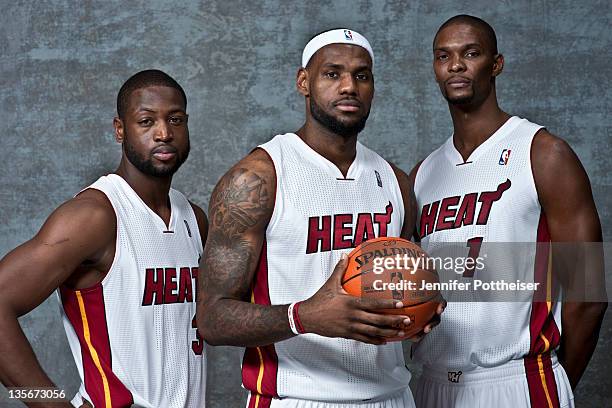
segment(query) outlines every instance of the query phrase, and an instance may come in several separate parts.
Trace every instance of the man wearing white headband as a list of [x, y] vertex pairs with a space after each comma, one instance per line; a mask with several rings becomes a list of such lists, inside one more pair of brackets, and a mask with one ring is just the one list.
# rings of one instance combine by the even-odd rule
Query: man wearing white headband
[[[415, 407], [408, 385], [411, 376], [404, 364], [401, 344], [387, 339], [404, 336], [403, 328], [411, 322], [407, 316], [379, 314], [380, 310], [403, 306], [398, 301], [360, 298], [346, 294], [340, 283], [347, 264], [346, 254], [363, 241], [381, 236], [400, 236], [409, 238], [414, 226], [415, 211], [407, 175], [358, 142], [357, 137], [367, 121], [374, 92], [372, 48], [365, 38], [352, 30], [340, 29], [317, 34], [305, 47], [296, 85], [306, 102], [306, 122], [297, 132], [280, 135], [260, 146], [239, 162], [218, 182], [210, 201], [210, 231], [201, 267], [198, 312], [198, 327], [209, 344], [246, 347], [242, 367], [243, 386], [250, 391], [247, 407], [359, 407], [364, 408]], [[438, 321], [436, 317], [418, 338], [430, 331]]]

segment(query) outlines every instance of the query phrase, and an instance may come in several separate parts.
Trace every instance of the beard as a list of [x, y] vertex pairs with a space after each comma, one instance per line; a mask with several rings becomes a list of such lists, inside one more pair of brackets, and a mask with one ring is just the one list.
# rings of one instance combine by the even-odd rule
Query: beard
[[134, 165], [141, 172], [149, 176], [163, 178], [171, 176], [178, 170], [188, 157], [190, 149], [190, 145], [188, 141], [186, 148], [182, 151], [177, 150], [176, 155], [176, 161], [172, 164], [164, 164], [156, 166], [151, 158], [146, 158], [141, 154], [135, 150], [133, 146], [128, 142], [129, 138], [127, 138], [124, 144], [124, 150], [127, 158], [133, 166]]
[[349, 137], [357, 134], [363, 130], [369, 116], [369, 111], [355, 123], [349, 124], [344, 123], [328, 113], [319, 105], [315, 102], [313, 97], [310, 97], [310, 112], [313, 118], [318, 122], [331, 131], [343, 137]]
[[473, 85], [470, 85], [470, 89], [471, 93], [467, 95], [455, 96], [451, 97], [445, 90], [444, 86], [442, 84], [441, 89], [443, 96], [450, 105], [459, 105], [470, 104], [474, 99], [475, 94], [474, 90]]
[[452, 98], [445, 95], [444, 96], [448, 103], [452, 105], [461, 105], [470, 104], [473, 100], [473, 94], [471, 95], [464, 96], [458, 97], [454, 97]]

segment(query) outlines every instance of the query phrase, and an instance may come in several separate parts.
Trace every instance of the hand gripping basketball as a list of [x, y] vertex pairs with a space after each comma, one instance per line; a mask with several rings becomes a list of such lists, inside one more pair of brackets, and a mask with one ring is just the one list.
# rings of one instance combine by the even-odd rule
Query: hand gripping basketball
[[342, 288], [341, 282], [348, 264], [347, 256], [343, 255], [327, 282], [310, 298], [303, 302], [300, 307], [300, 317], [302, 325], [307, 333], [314, 333], [328, 337], [339, 337], [356, 340], [375, 345], [385, 344], [390, 339], [405, 336], [403, 329], [411, 323], [406, 315], [386, 314], [379, 313], [385, 309], [403, 308], [403, 303], [392, 299], [376, 299], [362, 298], [350, 295]]
[[[403, 302], [403, 308], [397, 308], [379, 311], [383, 313], [405, 315], [410, 318], [410, 324], [404, 328], [405, 337], [416, 341], [438, 323], [440, 314], [443, 310], [445, 303], [438, 289], [423, 289], [424, 284], [439, 283], [439, 277], [428, 255], [419, 246], [412, 242], [398, 237], [379, 237], [362, 243], [348, 255], [348, 266], [342, 280], [342, 287], [350, 294], [361, 298], [386, 299], [394, 299]], [[403, 336], [391, 340], [404, 340]]]

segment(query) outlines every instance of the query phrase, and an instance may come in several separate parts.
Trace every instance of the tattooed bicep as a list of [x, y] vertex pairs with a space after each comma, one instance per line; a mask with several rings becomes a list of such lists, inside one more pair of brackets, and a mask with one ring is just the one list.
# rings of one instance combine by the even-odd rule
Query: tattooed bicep
[[211, 228], [221, 232], [229, 238], [233, 239], [259, 225], [263, 228], [269, 220], [274, 204], [274, 192], [275, 186], [265, 168], [263, 171], [253, 170], [240, 166], [236, 166], [223, 177], [215, 189], [212, 196], [209, 209]]
[[241, 162], [224, 175], [215, 188], [211, 197], [209, 207], [209, 231], [202, 264], [203, 275], [200, 283], [202, 296], [200, 301], [205, 302], [215, 296], [221, 295], [237, 299], [248, 300], [252, 278], [260, 253], [267, 225], [274, 207], [275, 187], [274, 164], [247, 159]]

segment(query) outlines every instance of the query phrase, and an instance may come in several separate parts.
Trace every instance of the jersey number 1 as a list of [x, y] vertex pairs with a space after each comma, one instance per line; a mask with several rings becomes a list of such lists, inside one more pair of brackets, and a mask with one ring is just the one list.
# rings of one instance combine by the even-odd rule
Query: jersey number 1
[[468, 255], [466, 259], [466, 265], [469, 261], [469, 265], [464, 272], [462, 276], [468, 278], [473, 278], [475, 268], [476, 260], [478, 257], [483, 239], [483, 237], [474, 237], [467, 240], [467, 246], [469, 249]]

